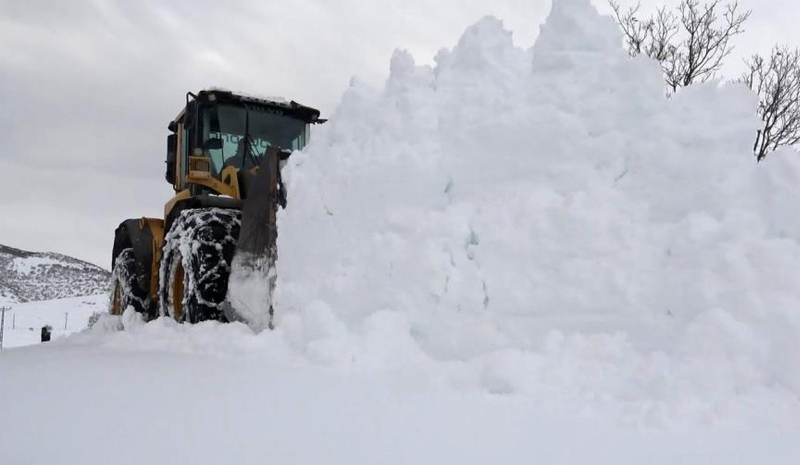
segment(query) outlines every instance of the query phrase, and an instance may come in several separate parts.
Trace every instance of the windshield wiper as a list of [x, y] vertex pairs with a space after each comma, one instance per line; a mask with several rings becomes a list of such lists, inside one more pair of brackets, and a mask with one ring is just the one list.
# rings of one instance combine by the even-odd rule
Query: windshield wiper
[[[257, 153], [254, 153], [254, 145], [251, 137], [249, 131], [249, 110], [246, 110], [245, 135], [244, 133], [245, 143], [245, 151], [247, 155], [250, 159], [254, 167], [259, 165], [257, 159]], [[242, 164], [241, 169], [244, 169], [245, 162], [245, 158], [242, 156]]]

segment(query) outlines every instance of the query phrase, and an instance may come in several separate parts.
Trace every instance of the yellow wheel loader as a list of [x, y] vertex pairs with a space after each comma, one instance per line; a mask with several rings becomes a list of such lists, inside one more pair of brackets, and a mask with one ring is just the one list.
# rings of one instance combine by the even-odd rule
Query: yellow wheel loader
[[167, 127], [171, 133], [167, 138], [166, 179], [177, 193], [165, 204], [163, 218], [126, 219], [116, 228], [112, 256], [112, 286], [109, 312], [118, 315], [131, 306], [148, 320], [167, 315], [180, 322], [221, 321], [242, 321], [259, 330], [272, 326], [272, 292], [275, 282], [276, 238], [276, 211], [286, 205], [286, 194], [280, 175], [280, 167], [293, 151], [302, 149], [308, 141], [311, 125], [324, 122], [318, 110], [296, 103], [255, 98], [220, 90], [205, 90], [186, 94], [186, 106]]

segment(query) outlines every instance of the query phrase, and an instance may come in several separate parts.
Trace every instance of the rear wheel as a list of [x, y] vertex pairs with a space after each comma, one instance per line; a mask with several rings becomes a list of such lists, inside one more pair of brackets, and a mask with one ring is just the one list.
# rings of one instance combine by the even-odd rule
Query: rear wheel
[[226, 296], [231, 263], [234, 253], [240, 225], [240, 212], [236, 210], [212, 208], [187, 210], [176, 220], [165, 238], [162, 261], [160, 269], [161, 276], [159, 288], [162, 315], [170, 316], [177, 321], [194, 323], [209, 320], [226, 321], [221, 306]]
[[132, 248], [127, 248], [122, 250], [116, 258], [112, 272], [111, 287], [111, 296], [109, 309], [109, 313], [113, 315], [121, 315], [129, 306], [133, 306], [136, 311], [145, 314], [149, 306], [147, 293], [141, 290], [138, 284], [135, 273], [135, 260]]

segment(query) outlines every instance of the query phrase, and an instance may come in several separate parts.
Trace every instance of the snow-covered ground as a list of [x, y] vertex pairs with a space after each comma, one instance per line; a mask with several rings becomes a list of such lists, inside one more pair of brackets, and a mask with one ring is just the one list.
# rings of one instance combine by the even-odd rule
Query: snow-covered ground
[[18, 299], [14, 296], [10, 295], [6, 295], [0, 294], [0, 307], [5, 306], [7, 306], [18, 303]]
[[336, 112], [304, 152], [294, 154], [285, 170], [290, 206], [280, 213], [276, 330], [255, 334], [243, 324], [178, 325], [165, 318], [144, 325], [130, 310], [121, 318], [106, 318], [92, 330], [33, 347], [7, 350], [0, 357], [0, 463], [303, 463], [796, 464], [800, 455], [800, 218], [793, 214], [800, 187], [800, 159], [778, 152], [756, 166], [750, 149], [756, 125], [754, 96], [740, 86], [709, 83], [689, 88], [666, 100], [657, 63], [627, 57], [612, 19], [599, 16], [587, 0], [557, 0], [533, 50], [516, 49], [500, 21], [488, 17], [467, 30], [455, 48], [439, 53], [435, 67], [417, 66], [406, 52], [395, 53], [386, 87], [376, 90], [354, 81]]
[[[556, 413], [551, 407], [564, 397], [554, 389], [534, 395], [499, 391], [463, 384], [458, 375], [466, 366], [403, 362], [374, 366], [369, 359], [346, 361], [337, 366], [312, 361], [287, 347], [284, 330], [256, 335], [241, 324], [180, 326], [164, 318], [146, 326], [127, 315], [125, 332], [97, 331], [22, 350], [14, 348], [0, 355], [0, 464], [170, 464], [269, 463], [317, 465], [321, 463], [441, 464], [532, 463], [565, 464], [795, 464], [800, 454], [800, 431], [757, 424], [741, 427], [711, 427], [707, 423], [676, 429], [619, 423], [624, 414], [602, 415], [592, 410]], [[563, 359], [563, 364], [580, 364], [577, 355]], [[563, 387], [582, 380], [563, 379]]]

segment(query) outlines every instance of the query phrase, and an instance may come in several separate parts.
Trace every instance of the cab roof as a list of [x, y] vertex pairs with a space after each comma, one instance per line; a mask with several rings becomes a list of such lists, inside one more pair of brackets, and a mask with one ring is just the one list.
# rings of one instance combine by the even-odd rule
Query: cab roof
[[216, 102], [222, 104], [229, 104], [246, 106], [261, 107], [282, 110], [284, 114], [302, 120], [307, 123], [321, 123], [325, 121], [319, 119], [320, 111], [314, 108], [306, 106], [294, 101], [276, 100], [269, 99], [234, 93], [235, 92], [219, 89], [207, 89], [199, 91], [196, 96], [196, 100], [201, 103], [210, 102]]

